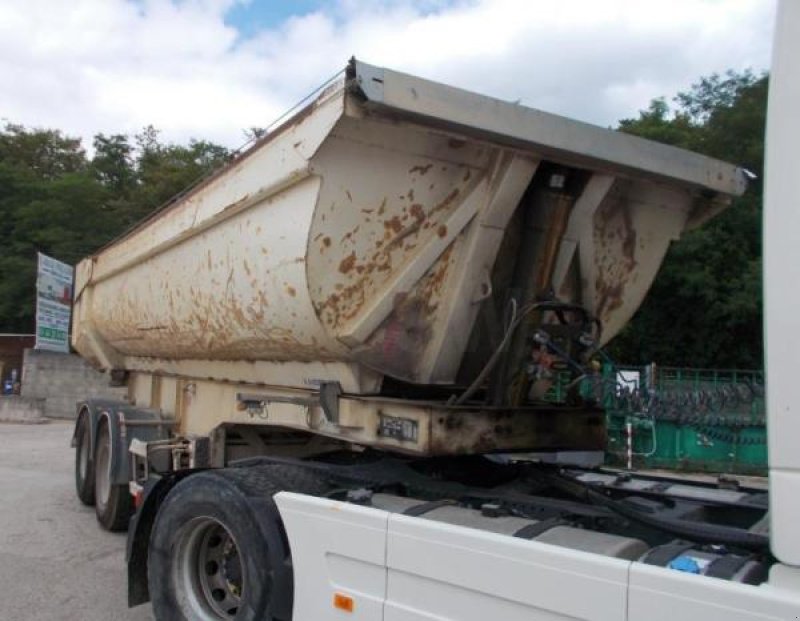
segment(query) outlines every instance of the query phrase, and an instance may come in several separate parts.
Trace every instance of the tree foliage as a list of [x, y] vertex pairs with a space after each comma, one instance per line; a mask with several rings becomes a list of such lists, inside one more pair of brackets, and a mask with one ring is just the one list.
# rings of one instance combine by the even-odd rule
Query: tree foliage
[[72, 265], [114, 238], [211, 170], [228, 160], [230, 154], [224, 147], [205, 141], [192, 141], [187, 145], [164, 144], [154, 128], [148, 127], [132, 139], [122, 134], [94, 136], [92, 157], [88, 156], [79, 139], [66, 136], [57, 130], [27, 128], [9, 123], [0, 130], [0, 241], [3, 251], [0, 257], [0, 332], [33, 332], [36, 252], [40, 251]]
[[612, 354], [624, 363], [644, 363], [652, 361], [665, 365], [707, 367], [755, 368], [762, 366], [761, 222], [764, 139], [768, 78], [750, 73], [730, 73], [703, 78], [689, 90], [676, 96], [674, 110], [662, 99], [655, 100], [635, 119], [621, 120], [619, 130], [702, 153], [740, 165], [756, 175], [745, 194], [734, 201], [730, 208], [700, 228], [690, 232], [672, 246], [646, 300], [633, 320], [611, 346]]

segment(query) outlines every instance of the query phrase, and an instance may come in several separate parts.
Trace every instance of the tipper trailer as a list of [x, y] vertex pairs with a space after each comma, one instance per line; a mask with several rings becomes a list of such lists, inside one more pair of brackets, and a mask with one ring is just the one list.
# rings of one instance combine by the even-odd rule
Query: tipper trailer
[[[772, 464], [779, 464], [779, 486], [773, 477], [771, 527], [766, 490], [727, 481], [711, 484], [580, 467], [605, 447], [604, 415], [592, 396], [593, 360], [639, 307], [672, 240], [717, 214], [746, 189], [746, 171], [719, 161], [352, 60], [344, 74], [319, 91], [309, 104], [224, 168], [77, 267], [72, 345], [87, 359], [129, 389], [127, 402], [89, 400], [79, 405], [74, 437], [77, 493], [109, 530], [128, 528], [129, 604], [152, 602], [156, 619], [355, 620], [710, 619], [796, 619], [800, 614], [800, 561], [797, 463], [787, 437], [770, 436]], [[800, 138], [792, 103], [790, 45], [800, 37], [800, 11], [785, 3], [774, 77], [783, 79], [771, 103], [773, 145]], [[797, 223], [794, 170], [782, 160], [770, 182], [773, 216]], [[776, 254], [767, 277], [788, 282], [796, 267]], [[546, 399], [555, 376], [572, 375], [564, 402]], [[776, 253], [791, 237], [767, 217]], [[784, 356], [792, 330], [770, 342], [770, 354]], [[782, 412], [776, 420], [798, 439], [798, 422]], [[785, 405], [770, 375], [770, 400]], [[776, 288], [767, 291], [793, 300], [794, 293]]]

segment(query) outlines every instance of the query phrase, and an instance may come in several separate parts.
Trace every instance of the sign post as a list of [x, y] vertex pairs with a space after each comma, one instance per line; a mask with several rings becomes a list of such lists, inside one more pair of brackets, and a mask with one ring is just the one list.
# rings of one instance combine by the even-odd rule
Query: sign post
[[35, 348], [61, 352], [69, 352], [69, 334], [72, 298], [73, 276], [73, 267], [38, 252], [37, 289], [36, 325], [36, 339]]

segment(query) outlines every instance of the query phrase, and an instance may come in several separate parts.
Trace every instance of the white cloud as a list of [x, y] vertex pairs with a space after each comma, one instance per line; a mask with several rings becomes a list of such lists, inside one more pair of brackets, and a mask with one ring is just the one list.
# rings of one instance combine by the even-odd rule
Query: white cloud
[[208, 138], [234, 147], [243, 141], [242, 128], [265, 124], [356, 55], [365, 60], [604, 125], [635, 115], [652, 97], [673, 95], [701, 76], [728, 69], [765, 68], [769, 62], [774, 6], [769, 0], [673, 0], [668, 3], [625, 0], [475, 0], [467, 2], [437, 2], [341, 0], [318, 12], [292, 17], [274, 28], [245, 37], [224, 19], [235, 0], [187, 0], [176, 4], [167, 0], [73, 0], [67, 3], [50, 0], [0, 0], [0, 117], [29, 125], [58, 128], [88, 138], [96, 132], [135, 132], [150, 122], [163, 130], [167, 139]]

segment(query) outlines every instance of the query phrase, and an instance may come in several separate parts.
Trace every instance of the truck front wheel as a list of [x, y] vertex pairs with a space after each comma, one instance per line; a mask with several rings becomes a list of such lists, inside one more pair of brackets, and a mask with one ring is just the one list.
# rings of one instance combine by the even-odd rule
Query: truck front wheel
[[285, 578], [288, 552], [282, 544], [280, 520], [269, 492], [278, 490], [267, 483], [268, 490], [259, 485], [260, 490], [267, 493], [254, 498], [239, 479], [250, 478], [250, 473], [237, 472], [230, 476], [221, 471], [195, 474], [180, 482], [169, 494], [160, 508], [151, 534], [148, 557], [148, 585], [155, 618], [160, 621], [274, 620], [291, 618], [290, 600], [287, 614], [275, 613], [278, 608], [287, 609], [286, 603], [277, 601], [291, 596], [291, 577]]

